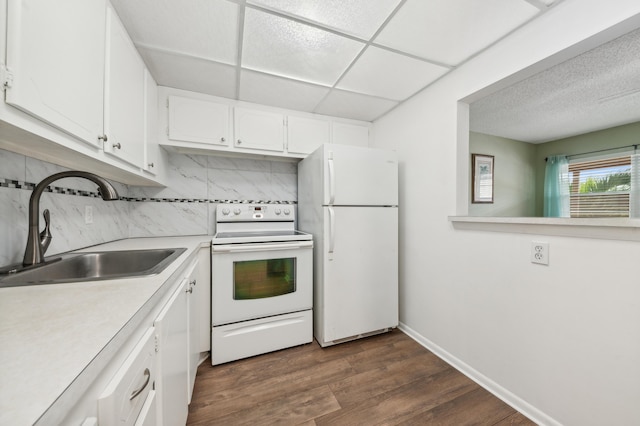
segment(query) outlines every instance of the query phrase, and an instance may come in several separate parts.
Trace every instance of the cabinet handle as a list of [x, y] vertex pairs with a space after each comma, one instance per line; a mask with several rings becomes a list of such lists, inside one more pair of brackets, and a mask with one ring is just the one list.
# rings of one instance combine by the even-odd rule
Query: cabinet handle
[[116, 143], [112, 145], [114, 149], [121, 149], [121, 145], [118, 141], [118, 143]]
[[239, 138], [237, 141], [238, 144], [241, 144], [242, 142]]
[[192, 287], [188, 287], [190, 288], [184, 291], [187, 293], [191, 293], [193, 292], [193, 288]]
[[148, 167], [153, 168], [154, 167], [154, 163], [152, 162], [150, 163], [148, 163]]
[[145, 367], [144, 374], [146, 378], [144, 383], [141, 388], [138, 389], [133, 391], [131, 397], [130, 395], [130, 400], [132, 400], [142, 393], [142, 392], [146, 387], [148, 384], [150, 380], [150, 372], [148, 368], [146, 368]]
[[191, 281], [188, 283], [192, 286], [195, 286], [197, 284], [197, 280], [195, 279]]
[[108, 138], [106, 134], [103, 135], [99, 136], [98, 135], [98, 140], [105, 142], [107, 142]]
[[225, 142], [226, 141], [225, 137], [222, 137], [220, 140], [220, 142]]

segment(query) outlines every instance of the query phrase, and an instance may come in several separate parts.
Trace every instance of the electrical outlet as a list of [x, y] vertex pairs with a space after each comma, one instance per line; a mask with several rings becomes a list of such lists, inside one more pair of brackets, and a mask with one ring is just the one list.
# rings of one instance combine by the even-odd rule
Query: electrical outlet
[[89, 205], [86, 205], [85, 208], [85, 214], [84, 216], [85, 220], [85, 224], [92, 224], [93, 222], [93, 207]]
[[531, 248], [531, 262], [536, 264], [549, 265], [549, 243], [545, 242], [537, 242], [533, 241]]

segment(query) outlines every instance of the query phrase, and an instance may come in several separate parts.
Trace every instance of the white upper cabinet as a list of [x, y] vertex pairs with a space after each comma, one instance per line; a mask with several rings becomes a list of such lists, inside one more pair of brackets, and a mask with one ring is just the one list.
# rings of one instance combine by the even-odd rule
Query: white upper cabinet
[[100, 146], [99, 137], [103, 130], [103, 90], [105, 47], [105, 0], [67, 0], [63, 2], [47, 0], [8, 0], [7, 48], [7, 64], [9, 78], [6, 102], [94, 146]]
[[235, 138], [234, 145], [238, 148], [243, 148], [284, 152], [284, 115], [268, 111], [258, 110], [236, 107], [234, 110], [234, 124]]
[[221, 147], [228, 146], [230, 138], [229, 131], [229, 106], [202, 100], [169, 95], [168, 100], [169, 117], [168, 134], [169, 140], [209, 144]]
[[119, 18], [112, 8], [107, 7], [107, 23], [105, 89], [104, 133], [106, 137], [104, 144], [104, 151], [117, 157], [135, 166], [142, 167], [144, 160], [145, 104], [145, 68], [144, 63], [136, 50]]
[[368, 146], [369, 128], [371, 123], [352, 120], [348, 121], [327, 116], [287, 110], [225, 99], [194, 92], [159, 86], [160, 106], [166, 105], [167, 113], [159, 115], [160, 126], [159, 143], [169, 150], [186, 153], [191, 150], [200, 154], [208, 152], [212, 154], [233, 156], [274, 157], [296, 161], [312, 152], [322, 144], [331, 143], [333, 138], [338, 143], [351, 145]]
[[365, 147], [369, 146], [369, 126], [352, 124], [337, 122], [332, 122], [332, 143], [339, 144], [361, 146]]
[[144, 145], [145, 151], [144, 170], [155, 175], [159, 167], [160, 147], [158, 143], [158, 89], [155, 81], [147, 69], [144, 70], [145, 82], [145, 90], [144, 94], [145, 100], [145, 126]]
[[312, 152], [321, 145], [330, 142], [330, 122], [326, 120], [321, 120], [310, 118], [294, 116], [287, 117], [287, 152], [297, 154], [308, 154]]

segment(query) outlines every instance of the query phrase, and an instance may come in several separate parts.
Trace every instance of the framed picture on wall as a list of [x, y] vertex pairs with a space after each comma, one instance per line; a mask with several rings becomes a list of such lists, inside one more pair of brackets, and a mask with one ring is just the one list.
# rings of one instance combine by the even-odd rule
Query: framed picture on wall
[[472, 154], [472, 203], [493, 203], [494, 197], [494, 156], [479, 154]]

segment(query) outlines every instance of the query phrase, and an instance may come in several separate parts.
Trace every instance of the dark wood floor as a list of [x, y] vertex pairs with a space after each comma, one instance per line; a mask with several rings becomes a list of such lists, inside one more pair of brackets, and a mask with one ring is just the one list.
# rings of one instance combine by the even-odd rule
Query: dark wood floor
[[208, 360], [199, 367], [192, 402], [189, 409], [188, 425], [414, 425], [427, 424], [450, 425], [533, 425], [533, 423], [398, 330], [392, 332], [323, 349], [315, 342], [305, 345], [213, 367]]

